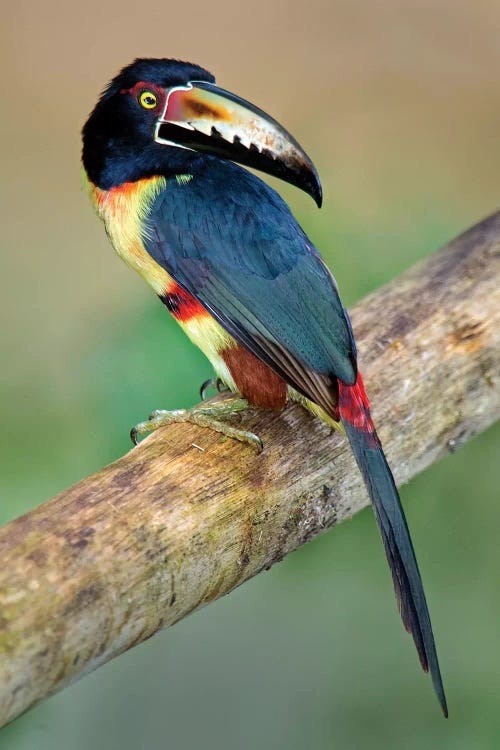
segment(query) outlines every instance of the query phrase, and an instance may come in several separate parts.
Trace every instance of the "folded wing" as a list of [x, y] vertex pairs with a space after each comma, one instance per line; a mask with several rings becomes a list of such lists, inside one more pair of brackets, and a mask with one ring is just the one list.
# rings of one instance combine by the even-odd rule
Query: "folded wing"
[[200, 302], [238, 342], [267, 364], [300, 392], [332, 413], [336, 406], [336, 378], [350, 384], [356, 382], [356, 351], [351, 328], [333, 277], [281, 198], [263, 182], [241, 168], [215, 160], [189, 180], [170, 180], [155, 201], [145, 223], [144, 243], [148, 252], [177, 282]]

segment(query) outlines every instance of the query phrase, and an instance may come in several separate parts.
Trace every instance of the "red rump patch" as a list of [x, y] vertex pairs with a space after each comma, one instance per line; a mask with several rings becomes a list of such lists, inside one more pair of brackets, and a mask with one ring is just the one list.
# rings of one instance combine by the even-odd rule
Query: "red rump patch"
[[349, 386], [338, 380], [339, 394], [339, 411], [341, 419], [356, 428], [366, 433], [376, 434], [375, 429], [370, 412], [370, 404], [364, 386], [362, 375], [358, 372], [356, 384]]
[[201, 304], [190, 294], [179, 285], [175, 284], [166, 294], [160, 296], [161, 300], [174, 317], [181, 322], [185, 322], [196, 316], [209, 314]]

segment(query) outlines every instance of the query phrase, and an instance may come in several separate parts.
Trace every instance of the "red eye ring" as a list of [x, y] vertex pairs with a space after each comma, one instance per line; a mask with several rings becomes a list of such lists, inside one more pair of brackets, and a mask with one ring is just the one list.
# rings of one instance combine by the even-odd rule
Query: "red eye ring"
[[131, 96], [140, 106], [147, 110], [153, 111], [161, 106], [165, 99], [165, 90], [151, 82], [143, 81], [139, 81], [131, 88], [121, 90], [120, 93], [122, 94]]

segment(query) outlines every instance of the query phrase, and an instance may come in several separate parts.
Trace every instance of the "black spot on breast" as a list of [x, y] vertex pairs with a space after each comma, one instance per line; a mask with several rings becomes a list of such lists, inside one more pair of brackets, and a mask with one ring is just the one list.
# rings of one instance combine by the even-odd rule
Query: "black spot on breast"
[[178, 314], [182, 303], [182, 301], [179, 295], [174, 293], [175, 294], [171, 294], [159, 295], [159, 298], [162, 302], [173, 315]]

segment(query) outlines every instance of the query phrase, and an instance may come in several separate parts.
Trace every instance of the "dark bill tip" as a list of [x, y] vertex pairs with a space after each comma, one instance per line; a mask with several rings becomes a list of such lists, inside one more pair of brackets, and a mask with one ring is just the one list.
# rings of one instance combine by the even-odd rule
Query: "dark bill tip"
[[207, 82], [195, 82], [169, 91], [164, 113], [158, 121], [155, 136], [157, 142], [184, 147], [230, 160], [279, 178], [303, 190], [312, 196], [319, 208], [322, 204], [322, 190], [317, 172], [311, 160], [299, 144], [279, 123], [257, 107], [235, 95]]

